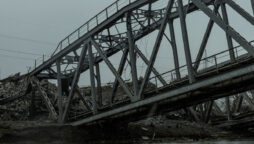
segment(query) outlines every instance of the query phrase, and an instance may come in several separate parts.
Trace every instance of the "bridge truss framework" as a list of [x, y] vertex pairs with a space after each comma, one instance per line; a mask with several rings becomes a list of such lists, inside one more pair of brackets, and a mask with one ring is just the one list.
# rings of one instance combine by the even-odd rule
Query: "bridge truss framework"
[[[56, 79], [58, 84], [58, 97], [57, 118], [60, 123], [70, 123], [73, 125], [80, 125], [119, 115], [128, 115], [145, 113], [150, 110], [154, 104], [158, 104], [158, 110], [165, 110], [169, 111], [210, 101], [211, 102], [217, 98], [226, 97], [227, 106], [230, 100], [226, 96], [248, 90], [254, 87], [250, 83], [254, 82], [254, 65], [253, 61], [254, 51], [254, 46], [236, 31], [229, 23], [229, 19], [226, 6], [230, 7], [253, 26], [254, 22], [253, 14], [246, 11], [233, 0], [167, 0], [167, 7], [157, 10], [152, 10], [153, 3], [157, 3], [157, 0], [118, 0], [101, 12], [68, 36], [60, 42], [54, 54], [47, 60], [33, 70], [29, 75], [38, 77], [38, 79]], [[194, 62], [192, 60], [186, 20], [186, 16], [196, 11], [202, 11], [209, 19], [206, 30], [202, 39], [199, 50]], [[217, 63], [218, 53], [202, 60], [212, 29], [216, 23], [225, 33], [228, 46], [228, 50], [221, 53], [229, 53], [230, 60], [222, 63]], [[163, 76], [155, 67], [155, 63], [163, 36], [168, 40], [172, 48], [174, 63], [174, 69], [168, 73], [172, 73], [176, 76], [169, 82], [163, 78]], [[101, 78], [103, 74], [100, 70], [100, 62], [106, 64], [113, 74], [115, 78], [110, 96], [110, 105], [102, 105], [102, 89]], [[88, 110], [84, 116], [76, 121], [69, 121], [68, 117], [69, 115], [73, 97], [76, 92]], [[157, 30], [159, 31], [150, 57], [146, 57], [135, 43], [137, 41]], [[186, 61], [186, 66], [180, 66], [178, 50], [176, 43], [174, 21], [180, 19], [182, 42], [184, 46], [184, 54]], [[91, 99], [88, 99], [80, 90], [78, 83], [80, 79], [80, 75], [89, 71], [91, 87]], [[142, 59], [147, 66], [143, 80], [139, 83], [136, 63], [137, 55]], [[130, 63], [131, 71], [132, 87], [128, 86], [127, 82], [123, 80], [122, 76], [126, 63]], [[114, 98], [120, 86], [128, 98], [122, 102], [115, 102]], [[109, 59], [112, 55], [123, 53], [117, 70]], [[146, 88], [150, 81], [156, 79], [162, 85], [153, 91], [147, 91]], [[213, 59], [214, 65], [206, 69], [199, 69], [200, 64], [208, 59]], [[243, 55], [237, 55], [237, 49], [242, 48], [247, 52]], [[124, 31], [121, 33], [117, 27], [119, 24], [124, 25]], [[186, 68], [188, 72], [187, 76], [180, 73], [182, 68]], [[165, 32], [167, 25], [170, 31], [170, 36], [166, 35]], [[237, 42], [240, 46], [235, 48], [233, 45], [233, 40]], [[251, 2], [254, 14], [254, 0], [250, 0]], [[64, 92], [67, 96], [64, 102]], [[139, 24], [134, 28], [133, 24]], [[156, 75], [151, 78], [151, 74]], [[51, 107], [50, 112], [54, 111]], [[115, 29], [116, 33], [111, 30]]]

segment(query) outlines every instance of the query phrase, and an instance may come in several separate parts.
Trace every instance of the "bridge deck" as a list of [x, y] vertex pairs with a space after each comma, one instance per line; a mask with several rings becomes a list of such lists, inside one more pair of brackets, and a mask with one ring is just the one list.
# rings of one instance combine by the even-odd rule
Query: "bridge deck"
[[[223, 97], [249, 90], [249, 89], [254, 88], [252, 84], [254, 80], [254, 59], [247, 54], [243, 54], [237, 58], [235, 62], [225, 61], [219, 64], [214, 65], [199, 71], [197, 77], [197, 82], [190, 84], [187, 75], [180, 80], [176, 80], [172, 82], [167, 85], [159, 87], [154, 90], [145, 92], [145, 97], [144, 99], [134, 103], [129, 103], [131, 102], [127, 100], [122, 102], [119, 102], [112, 106], [106, 106], [100, 109], [100, 114], [94, 115], [90, 112], [83, 114], [72, 119], [81, 119], [70, 123], [72, 125], [79, 125], [97, 121], [100, 120], [112, 118], [119, 118], [123, 117], [126, 121], [126, 114], [128, 119], [138, 119], [143, 118], [148, 115], [149, 112], [154, 105], [157, 104], [157, 113], [161, 113], [170, 111], [178, 109], [208, 101], [214, 100]], [[211, 56], [212, 57], [221, 54], [221, 53]], [[228, 52], [227, 50], [222, 53]], [[157, 76], [152, 78], [153, 79], [159, 76]], [[131, 115], [136, 115], [132, 117]], [[167, 73], [166, 74], [170, 73], [171, 71]], [[209, 57], [205, 59], [209, 59]]]

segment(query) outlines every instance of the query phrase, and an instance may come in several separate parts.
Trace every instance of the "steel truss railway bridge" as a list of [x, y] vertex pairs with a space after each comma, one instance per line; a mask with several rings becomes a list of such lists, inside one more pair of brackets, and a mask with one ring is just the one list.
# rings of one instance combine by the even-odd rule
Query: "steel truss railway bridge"
[[[57, 80], [58, 91], [57, 106], [53, 107], [49, 100], [47, 103], [49, 112], [57, 119], [59, 123], [67, 123], [76, 126], [96, 122], [101, 120], [122, 118], [134, 120], [146, 115], [156, 106], [154, 113], [161, 113], [175, 110], [207, 102], [211, 102], [219, 98], [226, 97], [227, 108], [229, 105], [229, 101], [228, 96], [250, 90], [254, 87], [254, 50], [253, 41], [249, 41], [231, 26], [229, 21], [231, 18], [228, 14], [227, 8], [229, 7], [242, 17], [253, 27], [254, 21], [253, 13], [248, 11], [243, 7], [237, 4], [237, 0], [118, 0], [95, 16], [60, 42], [57, 48], [50, 58], [42, 63], [29, 73], [30, 77], [35, 76], [38, 80], [47, 79], [53, 79]], [[209, 20], [203, 36], [200, 40], [200, 46], [195, 60], [193, 62], [189, 40], [189, 33], [187, 27], [191, 28], [186, 20], [187, 16], [196, 12], [202, 12]], [[227, 49], [216, 54], [204, 58], [204, 53], [214, 25], [217, 25], [225, 34], [225, 40], [227, 43]], [[160, 73], [155, 64], [163, 37], [167, 39], [172, 53], [174, 66], [171, 71], [164, 73]], [[101, 78], [108, 76], [100, 71], [100, 63], [106, 64], [115, 78], [109, 98], [108, 97], [109, 104], [105, 105], [102, 104], [102, 89]], [[149, 57], [145, 55], [136, 43], [139, 40], [153, 33], [154, 31], [158, 31], [152, 51]], [[70, 115], [70, 110], [72, 106], [72, 101], [75, 94], [78, 94], [79, 100], [83, 102], [87, 109], [77, 119], [72, 119]], [[175, 32], [176, 28], [174, 24], [178, 19], [181, 35], [181, 43], [183, 43], [185, 62], [186, 65], [180, 67], [179, 60], [179, 48], [176, 43]], [[83, 73], [87, 73], [91, 76], [84, 80], [90, 80], [91, 96], [88, 96], [81, 92], [79, 82]], [[137, 57], [141, 58], [147, 66], [141, 82], [138, 78], [137, 69]], [[131, 86], [124, 80], [122, 75], [126, 64], [128, 62], [131, 70]], [[121, 101], [115, 101], [116, 93], [120, 87], [123, 91], [127, 98]], [[111, 57], [118, 54], [122, 56], [119, 60], [120, 63], [117, 68], [112, 62]], [[159, 1], [167, 2], [163, 8], [154, 10], [152, 6]], [[246, 0], [251, 6], [254, 12], [254, 0]], [[209, 61], [209, 66], [202, 68], [200, 64]], [[146, 88], [152, 83], [156, 86], [152, 89]], [[228, 59], [221, 59], [222, 54], [228, 56]], [[237, 42], [239, 46], [233, 46], [233, 41]], [[169, 35], [164, 31], [169, 28]], [[164, 79], [168, 75], [171, 79]], [[208, 107], [208, 118], [210, 108]]]

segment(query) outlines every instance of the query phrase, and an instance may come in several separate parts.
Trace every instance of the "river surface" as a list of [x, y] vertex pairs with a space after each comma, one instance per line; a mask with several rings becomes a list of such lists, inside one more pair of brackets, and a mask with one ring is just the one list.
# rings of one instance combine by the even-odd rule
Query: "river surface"
[[254, 140], [250, 141], [233, 141], [223, 140], [221, 141], [207, 141], [191, 142], [174, 142], [158, 143], [142, 143], [145, 144], [254, 144]]
[[[152, 142], [107, 142], [103, 141], [97, 142], [99, 141], [91, 142], [74, 143], [68, 143], [57, 141], [46, 142], [48, 143], [46, 144], [254, 144], [254, 140], [238, 141], [221, 140], [219, 141], [200, 141], [196, 142], [190, 141], [174, 142], [154, 142], [156, 143]], [[26, 141], [28, 142], [22, 142], [6, 143], [0, 143], [3, 144], [45, 144], [43, 143], [32, 142]]]

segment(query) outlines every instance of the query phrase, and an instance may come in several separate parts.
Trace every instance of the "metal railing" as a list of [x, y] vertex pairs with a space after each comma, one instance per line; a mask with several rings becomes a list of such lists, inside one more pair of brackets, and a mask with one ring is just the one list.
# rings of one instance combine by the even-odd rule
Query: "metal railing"
[[[198, 72], [204, 70], [205, 70], [210, 67], [214, 67], [216, 69], [215, 70], [219, 68], [219, 65], [230, 60], [229, 51], [231, 50], [226, 50], [224, 51], [223, 51], [205, 58], [204, 58], [199, 61], [200, 63], [199, 67]], [[166, 85], [175, 84], [173, 83], [179, 81], [176, 77], [176, 69], [174, 69], [156, 76], [150, 78], [149, 80], [150, 84], [154, 84], [155, 88], [153, 86], [152, 91], [155, 91], [162, 87], [164, 86], [159, 82], [159, 78], [158, 77], [160, 76], [165, 79], [166, 79], [168, 84]], [[242, 57], [249, 53], [240, 46], [237, 46], [233, 48], [233, 49], [235, 56], [235, 63], [239, 62]], [[187, 65], [182, 65], [184, 66], [179, 67], [180, 74], [181, 76], [180, 80], [187, 79], [188, 74]], [[72, 120], [77, 120], [81, 118], [90, 114], [89, 110], [85, 112], [81, 112], [77, 114], [70, 118]], [[254, 45], [254, 40], [249, 42], [250, 44]], [[148, 92], [152, 90], [148, 88], [145, 92]], [[120, 103], [126, 101], [124, 100], [122, 101], [118, 102]], [[193, 62], [193, 66], [196, 63], [198, 62]], [[203, 64], [203, 68], [202, 66]]]
[[96, 27], [102, 23], [110, 17], [120, 11], [121, 9], [134, 2], [138, 0], [117, 0], [117, 1], [113, 3], [109, 6], [93, 17], [84, 24], [77, 29], [69, 35], [59, 42], [59, 43], [57, 47], [53, 53], [52, 56], [54, 56], [58, 50], [62, 51], [61, 50], [77, 40], [84, 35], [89, 32]]
[[125, 7], [134, 2], [139, 0], [116, 0], [116, 1], [100, 12], [74, 31], [62, 40], [59, 43], [54, 51], [52, 55], [47, 55], [49, 56], [43, 55], [43, 56], [36, 59], [34, 63], [34, 66], [30, 67], [29, 71], [31, 71], [34, 69], [36, 69], [36, 67], [42, 64], [47, 60], [54, 56], [57, 52], [62, 50], [80, 38], [102, 23], [110, 17], [117, 13], [118, 12]]
[[[226, 63], [224, 62], [230, 61], [230, 57], [229, 52], [231, 50], [226, 50], [224, 51], [223, 51], [205, 58], [204, 58], [199, 61], [200, 62], [199, 67], [197, 71], [198, 73], [208, 69], [209, 68], [215, 68], [215, 70], [217, 70], [221, 64]], [[179, 81], [176, 77], [176, 69], [174, 69], [163, 73], [159, 75], [156, 75], [150, 78], [149, 81], [155, 85], [157, 89], [158, 88], [163, 87], [163, 86], [159, 81], [158, 77], [160, 76], [165, 79], [168, 84], [169, 85], [177, 81]], [[237, 46], [233, 48], [233, 49], [235, 56], [235, 63], [239, 62], [241, 57], [242, 56], [243, 56], [249, 53], [241, 46]], [[179, 67], [180, 75], [180, 80], [184, 78], [187, 78], [188, 74], [188, 72], [187, 65], [182, 65], [184, 66]], [[254, 45], [254, 40], [249, 42], [250, 44]], [[193, 66], [196, 63], [198, 62], [193, 62]]]

